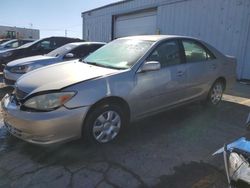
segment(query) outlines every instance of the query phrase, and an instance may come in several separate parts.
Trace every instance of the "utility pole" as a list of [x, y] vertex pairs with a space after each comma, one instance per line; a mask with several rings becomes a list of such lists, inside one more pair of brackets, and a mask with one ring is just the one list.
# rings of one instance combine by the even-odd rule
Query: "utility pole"
[[67, 29], [65, 29], [65, 37], [67, 37]]

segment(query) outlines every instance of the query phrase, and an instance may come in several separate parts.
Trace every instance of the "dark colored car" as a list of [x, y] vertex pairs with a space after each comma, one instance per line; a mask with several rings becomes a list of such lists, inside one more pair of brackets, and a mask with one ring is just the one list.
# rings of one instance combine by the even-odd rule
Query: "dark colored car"
[[17, 59], [31, 56], [40, 55], [46, 54], [57, 48], [62, 46], [68, 43], [76, 42], [80, 42], [83, 41], [77, 38], [57, 37], [48, 37], [50, 38], [45, 38], [38, 40], [35, 41], [31, 43], [28, 43], [15, 49], [5, 50], [7, 51], [0, 52], [0, 71], [3, 71], [3, 66], [7, 64], [9, 62]]
[[9, 85], [12, 86], [15, 84], [16, 80], [20, 78], [22, 75], [39, 68], [50, 65], [70, 60], [83, 58], [95, 51], [107, 43], [95, 42], [76, 42], [74, 43], [69, 43], [52, 51], [49, 53], [44, 55], [40, 55], [23, 58], [12, 61], [8, 63], [5, 67], [3, 72], [4, 74], [4, 81], [5, 85]]
[[19, 47], [27, 43], [33, 42], [35, 40], [29, 39], [12, 39], [12, 40], [4, 42], [5, 43], [0, 44], [0, 52], [8, 49], [11, 49]]

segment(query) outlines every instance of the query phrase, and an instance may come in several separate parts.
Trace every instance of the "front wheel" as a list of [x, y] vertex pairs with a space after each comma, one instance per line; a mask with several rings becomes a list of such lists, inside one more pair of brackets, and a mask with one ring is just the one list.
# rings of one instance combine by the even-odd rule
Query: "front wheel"
[[107, 143], [112, 141], [119, 135], [121, 131], [124, 126], [125, 120], [125, 116], [122, 109], [117, 105], [110, 104], [106, 104], [98, 107], [91, 111], [87, 118], [85, 123], [83, 135], [87, 137], [88, 140], [93, 141], [96, 143], [100, 143], [102, 144]]
[[208, 104], [214, 105], [218, 105], [221, 102], [224, 91], [225, 86], [224, 85], [222, 81], [216, 81], [211, 88], [209, 92], [207, 100]]

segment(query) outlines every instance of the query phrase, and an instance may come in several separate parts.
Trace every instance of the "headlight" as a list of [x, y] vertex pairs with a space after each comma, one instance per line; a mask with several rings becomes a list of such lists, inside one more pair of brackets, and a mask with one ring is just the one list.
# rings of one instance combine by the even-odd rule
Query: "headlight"
[[28, 69], [28, 66], [27, 65], [24, 65], [20, 66], [15, 66], [9, 70], [11, 71], [9, 72], [16, 73], [26, 73]]
[[18, 73], [21, 74], [26, 73], [28, 72], [36, 69], [41, 67], [43, 66], [38, 64], [36, 65], [26, 65], [14, 66], [14, 67], [10, 69], [10, 72], [14, 73]]
[[12, 55], [14, 53], [12, 52], [4, 52], [4, 54], [3, 52], [1, 56], [4, 57], [8, 57]]
[[54, 110], [62, 106], [63, 105], [73, 97], [76, 93], [74, 92], [59, 92], [57, 93], [52, 93], [35, 96], [27, 100], [24, 104], [25, 107], [38, 110], [45, 111], [49, 111]]

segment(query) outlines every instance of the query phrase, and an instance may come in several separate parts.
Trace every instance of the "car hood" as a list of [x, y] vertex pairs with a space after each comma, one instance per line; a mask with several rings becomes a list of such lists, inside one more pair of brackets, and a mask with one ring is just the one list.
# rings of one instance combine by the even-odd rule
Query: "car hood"
[[52, 57], [43, 55], [36, 55], [38, 56], [33, 56], [19, 59], [12, 61], [7, 64], [8, 67], [11, 67], [19, 65], [19, 66], [21, 65], [25, 65], [30, 64], [34, 62], [39, 62], [39, 61], [43, 62], [41, 61], [53, 60], [57, 59], [56, 57]]
[[62, 63], [52, 65], [35, 70], [28, 73], [19, 78], [16, 83], [16, 87], [20, 90], [26, 93], [31, 94], [43, 91], [54, 90], [58, 90], [76, 83], [96, 78], [107, 75], [116, 73], [122, 71], [120, 70], [112, 69], [89, 65], [78, 60], [73, 61], [69, 61]]

